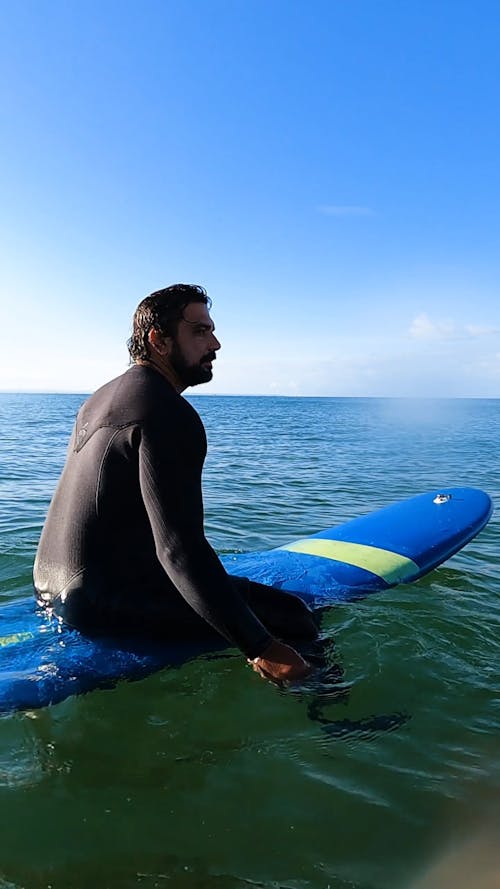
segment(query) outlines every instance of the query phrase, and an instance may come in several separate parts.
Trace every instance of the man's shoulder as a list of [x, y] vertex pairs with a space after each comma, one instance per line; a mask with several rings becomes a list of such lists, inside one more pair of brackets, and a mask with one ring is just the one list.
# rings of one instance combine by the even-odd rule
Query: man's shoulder
[[77, 424], [83, 423], [96, 427], [102, 426], [121, 427], [137, 424], [141, 425], [148, 417], [152, 417], [165, 400], [169, 400], [169, 386], [163, 392], [154, 377], [147, 373], [147, 368], [134, 365], [117, 377], [104, 384], [91, 395], [82, 406], [79, 412]]
[[83, 407], [83, 412], [99, 418], [101, 425], [121, 426], [136, 425], [157, 428], [167, 423], [181, 422], [201, 424], [201, 420], [193, 407], [180, 395], [162, 375], [152, 368], [135, 364], [122, 374], [104, 385], [93, 394]]

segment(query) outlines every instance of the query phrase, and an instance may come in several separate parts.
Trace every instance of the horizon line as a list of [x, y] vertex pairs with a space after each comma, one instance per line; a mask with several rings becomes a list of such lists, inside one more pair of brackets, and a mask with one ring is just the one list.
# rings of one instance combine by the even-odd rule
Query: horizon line
[[[195, 392], [189, 391], [184, 393], [191, 397], [215, 398], [219, 397], [228, 398], [300, 398], [365, 399], [408, 400], [418, 401], [457, 400], [500, 400], [500, 395], [363, 395], [338, 395], [287, 393], [229, 393]], [[0, 389], [0, 395], [46, 395], [79, 396], [90, 397], [95, 390], [90, 391], [19, 389]]]

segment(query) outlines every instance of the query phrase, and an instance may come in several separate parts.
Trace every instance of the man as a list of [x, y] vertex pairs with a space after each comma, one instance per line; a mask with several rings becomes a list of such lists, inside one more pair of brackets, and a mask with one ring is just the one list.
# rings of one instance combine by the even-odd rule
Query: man
[[210, 381], [219, 345], [209, 310], [211, 303], [204, 289], [199, 286], [178, 284], [153, 293], [139, 304], [134, 316], [129, 351], [133, 364], [124, 374], [100, 388], [80, 409], [71, 439], [66, 463], [47, 515], [34, 565], [34, 581], [38, 602], [52, 609], [63, 621], [85, 633], [139, 633], [171, 639], [205, 637], [214, 633], [240, 648], [257, 672], [273, 680], [295, 680], [310, 673], [309, 664], [282, 638], [314, 639], [318, 630], [309, 610], [296, 596], [228, 575], [204, 536], [201, 474], [206, 451], [205, 431], [197, 413], [181, 394], [187, 387]]

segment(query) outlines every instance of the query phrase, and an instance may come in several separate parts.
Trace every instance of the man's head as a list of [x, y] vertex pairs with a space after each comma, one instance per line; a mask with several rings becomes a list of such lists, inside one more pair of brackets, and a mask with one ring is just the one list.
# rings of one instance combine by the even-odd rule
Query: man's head
[[152, 363], [170, 377], [173, 371], [175, 385], [180, 390], [212, 379], [212, 363], [221, 344], [214, 335], [214, 326], [209, 314], [211, 302], [204, 288], [197, 285], [177, 284], [155, 292], [143, 300], [136, 309], [133, 320], [133, 330], [128, 346], [132, 361]]

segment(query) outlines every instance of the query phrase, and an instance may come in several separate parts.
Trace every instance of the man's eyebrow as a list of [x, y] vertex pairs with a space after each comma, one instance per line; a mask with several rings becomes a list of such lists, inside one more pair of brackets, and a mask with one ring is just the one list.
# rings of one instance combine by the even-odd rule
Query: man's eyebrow
[[215, 326], [212, 321], [210, 324], [200, 321], [194, 321], [184, 318], [182, 319], [191, 326], [196, 327], [201, 330], [211, 330], [213, 333], [215, 330]]

